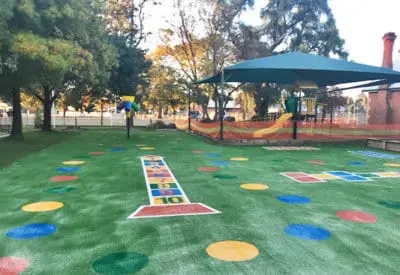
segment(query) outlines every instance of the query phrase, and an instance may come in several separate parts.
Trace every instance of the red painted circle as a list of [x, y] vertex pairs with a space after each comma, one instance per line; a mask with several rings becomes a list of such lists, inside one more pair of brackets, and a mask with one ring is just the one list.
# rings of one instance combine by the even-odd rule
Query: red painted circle
[[23, 258], [15, 257], [1, 257], [0, 260], [0, 274], [5, 275], [17, 275], [22, 272], [29, 266], [29, 262]]
[[308, 163], [313, 164], [323, 165], [324, 163], [324, 161], [318, 160], [309, 160]]
[[206, 172], [211, 172], [218, 171], [221, 169], [217, 167], [201, 167], [197, 169], [199, 170], [197, 171]]
[[358, 211], [345, 210], [343, 211], [338, 211], [336, 214], [337, 217], [344, 220], [348, 221], [364, 223], [375, 223], [377, 220], [377, 218], [373, 215], [369, 213]]
[[192, 153], [197, 154], [202, 154], [206, 152], [202, 150], [201, 150], [192, 150]]
[[90, 155], [102, 155], [106, 153], [103, 152], [97, 151], [99, 152], [89, 152]]
[[61, 182], [74, 181], [78, 179], [78, 177], [76, 176], [54, 176], [50, 178], [50, 181], [55, 182]]

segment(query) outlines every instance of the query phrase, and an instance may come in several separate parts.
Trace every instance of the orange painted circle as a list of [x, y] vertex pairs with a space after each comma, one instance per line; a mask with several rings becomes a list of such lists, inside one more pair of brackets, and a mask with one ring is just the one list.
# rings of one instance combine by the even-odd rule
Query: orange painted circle
[[200, 167], [199, 166], [198, 171], [203, 172], [213, 172], [218, 171], [221, 169], [217, 167]]
[[192, 150], [192, 153], [195, 154], [202, 154], [206, 152], [202, 150], [201, 150]]
[[103, 155], [106, 153], [98, 151], [96, 152], [89, 152], [90, 155]]
[[54, 176], [50, 178], [50, 181], [55, 182], [63, 182], [74, 181], [78, 179], [78, 177], [76, 176]]
[[324, 161], [318, 160], [308, 160], [310, 161], [306, 161], [311, 164], [322, 165], [324, 164]]
[[266, 190], [270, 188], [268, 186], [264, 184], [254, 183], [249, 183], [247, 184], [243, 184], [239, 186], [243, 189], [252, 190]]
[[40, 202], [28, 204], [23, 206], [22, 209], [23, 211], [30, 212], [43, 212], [52, 211], [60, 208], [63, 207], [63, 203], [55, 201], [42, 201], [44, 202]]
[[259, 254], [259, 250], [253, 245], [245, 242], [235, 241], [222, 241], [214, 243], [208, 246], [206, 250], [209, 256], [220, 260], [227, 261], [235, 262], [246, 261], [250, 260], [254, 258]]

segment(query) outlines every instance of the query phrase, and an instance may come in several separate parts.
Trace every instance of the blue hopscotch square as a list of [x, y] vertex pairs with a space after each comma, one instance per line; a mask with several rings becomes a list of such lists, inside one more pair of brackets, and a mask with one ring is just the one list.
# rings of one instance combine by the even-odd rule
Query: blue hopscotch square
[[163, 166], [165, 165], [161, 162], [144, 162], [145, 166], [151, 166], [155, 165], [156, 166]]
[[350, 175], [352, 176], [344, 176], [340, 178], [344, 180], [347, 181], [369, 181], [369, 179], [367, 178], [355, 175]]
[[157, 190], [152, 190], [152, 196], [156, 197], [165, 196], [171, 196], [182, 195], [181, 191], [178, 189], [155, 189]]
[[338, 171], [326, 171], [328, 172], [324, 172], [324, 173], [339, 177], [351, 176], [354, 174], [348, 173], [350, 172]]

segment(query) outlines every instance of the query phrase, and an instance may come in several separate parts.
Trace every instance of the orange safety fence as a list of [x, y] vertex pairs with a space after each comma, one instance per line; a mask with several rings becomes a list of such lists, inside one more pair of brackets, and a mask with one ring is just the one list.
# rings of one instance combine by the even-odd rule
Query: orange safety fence
[[[400, 139], [400, 124], [380, 125], [359, 125], [355, 123], [342, 123], [316, 122], [297, 122], [297, 139], [308, 139], [312, 140], [325, 139], [352, 139], [379, 138]], [[257, 122], [228, 122], [224, 121], [223, 128], [224, 139], [231, 140], [248, 140], [283, 139], [292, 139], [293, 135], [293, 121], [289, 120]], [[220, 121], [208, 123], [204, 123], [191, 120], [191, 130], [198, 134], [207, 136], [211, 138], [218, 139], [220, 134]], [[175, 121], [178, 130], [188, 130], [188, 124], [187, 120]]]

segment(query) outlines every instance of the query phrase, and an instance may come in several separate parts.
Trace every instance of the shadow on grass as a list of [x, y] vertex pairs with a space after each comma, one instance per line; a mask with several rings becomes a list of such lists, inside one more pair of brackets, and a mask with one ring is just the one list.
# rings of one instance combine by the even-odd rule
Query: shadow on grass
[[24, 157], [31, 153], [40, 151], [50, 146], [61, 142], [68, 139], [77, 134], [72, 132], [60, 132], [56, 131], [50, 132], [45, 132], [36, 131], [24, 133], [24, 140], [15, 140], [8, 138], [0, 139], [0, 169], [8, 166], [15, 161]]

